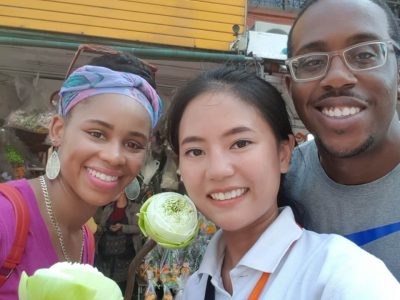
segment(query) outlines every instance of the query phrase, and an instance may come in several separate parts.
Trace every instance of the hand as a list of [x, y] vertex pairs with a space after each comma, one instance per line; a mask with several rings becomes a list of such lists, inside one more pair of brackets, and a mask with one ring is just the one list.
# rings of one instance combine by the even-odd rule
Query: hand
[[122, 229], [122, 224], [118, 223], [117, 223], [115, 224], [114, 224], [110, 226], [110, 230], [113, 232], [116, 232]]

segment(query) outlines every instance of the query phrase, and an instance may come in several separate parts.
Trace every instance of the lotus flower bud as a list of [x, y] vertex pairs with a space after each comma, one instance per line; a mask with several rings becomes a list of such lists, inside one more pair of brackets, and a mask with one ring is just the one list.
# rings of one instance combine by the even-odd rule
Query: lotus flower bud
[[19, 283], [19, 287], [18, 291], [20, 300], [49, 300], [53, 299], [62, 300], [123, 300], [122, 293], [118, 285], [112, 280], [106, 277], [99, 271], [91, 265], [65, 262], [59, 262], [48, 268], [40, 269], [36, 270], [34, 274], [30, 276], [23, 272]]
[[138, 215], [139, 217], [139, 226], [144, 235], [148, 236], [154, 240], [160, 245], [166, 248], [173, 249], [181, 248], [187, 246], [196, 237], [198, 230], [198, 219], [196, 207], [189, 197], [173, 192], [164, 192], [152, 196], [143, 204]]

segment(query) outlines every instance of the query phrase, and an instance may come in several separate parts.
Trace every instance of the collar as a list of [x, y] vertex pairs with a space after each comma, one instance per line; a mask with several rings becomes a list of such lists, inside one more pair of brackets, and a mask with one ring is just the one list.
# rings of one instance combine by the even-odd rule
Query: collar
[[[273, 273], [276, 269], [282, 259], [287, 253], [294, 242], [299, 239], [303, 232], [303, 230], [295, 221], [293, 213], [290, 207], [284, 207], [276, 219], [262, 234], [257, 241], [243, 257], [239, 262], [235, 268], [242, 266], [260, 271], [261, 272]], [[222, 234], [222, 230], [219, 230], [212, 238], [209, 243], [201, 264], [197, 273], [200, 276], [204, 274], [213, 276], [220, 273], [221, 266], [224, 255], [225, 245]]]

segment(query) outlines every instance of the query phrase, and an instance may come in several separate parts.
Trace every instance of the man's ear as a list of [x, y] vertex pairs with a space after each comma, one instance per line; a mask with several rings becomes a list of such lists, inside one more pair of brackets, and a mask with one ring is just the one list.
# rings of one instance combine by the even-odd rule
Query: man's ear
[[287, 91], [291, 98], [292, 95], [291, 90], [292, 83], [292, 80], [289, 74], [285, 74], [284, 77], [285, 82], [285, 86]]
[[61, 144], [63, 138], [65, 126], [65, 119], [59, 115], [55, 115], [54, 117], [53, 115], [51, 122], [49, 126], [49, 136], [53, 146], [58, 148]]
[[398, 67], [397, 78], [397, 106], [399, 106], [400, 104], [400, 70]]
[[294, 135], [290, 134], [288, 137], [288, 140], [281, 141], [279, 146], [280, 166], [280, 170], [282, 174], [286, 173], [288, 171], [290, 163], [291, 157], [295, 144], [295, 139]]

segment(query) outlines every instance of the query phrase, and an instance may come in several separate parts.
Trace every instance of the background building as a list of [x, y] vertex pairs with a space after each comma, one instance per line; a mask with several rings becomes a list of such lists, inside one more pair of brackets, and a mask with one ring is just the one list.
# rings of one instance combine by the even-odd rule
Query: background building
[[[46, 134], [44, 124], [38, 124], [50, 110], [50, 96], [59, 89], [74, 54], [80, 44], [97, 44], [131, 52], [157, 67], [156, 78], [159, 92], [167, 105], [178, 87], [201, 72], [226, 61], [245, 62], [247, 57], [231, 48], [238, 36], [246, 31], [246, 20], [247, 4], [246, 0], [178, 0], [114, 0], [56, 0], [2, 0], [0, 6], [0, 127], [4, 124], [0, 131], [0, 153], [5, 151], [5, 146], [11, 143], [19, 149], [20, 154], [39, 159], [35, 163], [29, 162], [28, 171], [41, 171], [47, 147], [44, 138]], [[93, 57], [100, 54], [85, 52], [80, 55], [74, 67], [85, 64]], [[2, 161], [8, 160], [0, 157], [0, 175], [7, 169]], [[23, 143], [29, 148], [23, 150]]]
[[[285, 65], [287, 36], [294, 19], [304, 0], [117, 0], [113, 1], [103, 0], [3, 0], [0, 4], [0, 115], [0, 131], [0, 152], [11, 135], [4, 133], [4, 128], [14, 127], [15, 134], [27, 144], [30, 151], [36, 156], [45, 149], [44, 140], [45, 132], [38, 134], [32, 114], [50, 110], [49, 96], [59, 88], [76, 50], [80, 44], [97, 44], [131, 52], [157, 67], [156, 79], [160, 93], [167, 105], [179, 86], [205, 70], [227, 62], [241, 64], [254, 68], [261, 77], [277, 86], [287, 102], [293, 125], [298, 141], [304, 140], [307, 132], [297, 116], [283, 83], [283, 76], [288, 73]], [[75, 66], [83, 65], [98, 54], [85, 52], [79, 58]], [[400, 12], [400, 0], [387, 2], [398, 17]], [[2, 159], [0, 154], [0, 174], [2, 174]], [[10, 127], [10, 119], [14, 122]]]

